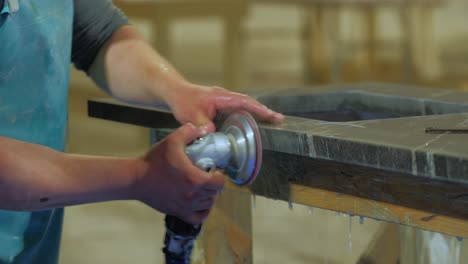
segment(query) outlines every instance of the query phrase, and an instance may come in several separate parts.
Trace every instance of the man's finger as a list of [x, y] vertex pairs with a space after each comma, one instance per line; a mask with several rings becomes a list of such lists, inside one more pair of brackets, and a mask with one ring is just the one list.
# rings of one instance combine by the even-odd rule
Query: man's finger
[[196, 139], [205, 136], [206, 134], [214, 131], [214, 125], [210, 124], [204, 125], [206, 126], [196, 127], [194, 124], [190, 123], [186, 123], [180, 127], [170, 135], [173, 137], [179, 137], [184, 147], [192, 142]]
[[192, 206], [192, 210], [197, 212], [199, 211], [208, 210], [214, 205], [215, 201], [215, 197], [211, 197], [209, 198], [195, 201]]
[[195, 199], [201, 199], [201, 200], [216, 196], [219, 192], [218, 190], [212, 190], [204, 188], [203, 188], [195, 194]]
[[216, 106], [217, 110], [239, 109], [243, 109], [249, 112], [258, 118], [266, 120], [272, 122], [280, 122], [284, 121], [285, 117], [281, 114], [274, 111], [270, 109], [256, 100], [250, 97], [243, 95], [234, 93], [230, 96], [221, 96], [216, 99]]
[[201, 129], [207, 132], [207, 133], [216, 131], [215, 130], [215, 126], [210, 117], [202, 113], [200, 113], [193, 121], [194, 125], [198, 126]]
[[194, 212], [189, 215], [187, 217], [181, 218], [185, 221], [195, 225], [200, 224], [207, 218], [210, 212], [210, 210], [204, 210], [200, 211]]
[[226, 176], [222, 173], [220, 171], [216, 171], [213, 173], [207, 174], [208, 176], [207, 180], [203, 186], [201, 186], [201, 190], [202, 189], [213, 191], [219, 191], [223, 189], [224, 187], [225, 180]]
[[201, 136], [201, 132], [196, 126], [191, 123], [186, 123], [173, 132], [170, 136], [171, 137], [176, 137], [179, 139], [177, 143], [179, 143], [183, 145], [184, 146], [190, 143], [196, 139], [197, 138]]

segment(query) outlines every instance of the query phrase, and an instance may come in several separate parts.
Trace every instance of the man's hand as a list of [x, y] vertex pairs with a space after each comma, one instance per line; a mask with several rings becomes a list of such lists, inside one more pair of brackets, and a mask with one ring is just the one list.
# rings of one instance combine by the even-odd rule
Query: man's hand
[[198, 224], [206, 219], [215, 200], [218, 191], [222, 189], [224, 185], [224, 177], [221, 173], [217, 172], [209, 174], [196, 167], [189, 159], [185, 153], [185, 147], [195, 139], [202, 136], [205, 132], [189, 123], [182, 126], [150, 150], [144, 158], [143, 170], [140, 177], [135, 186], [135, 192], [138, 199], [155, 209], [166, 214], [174, 215], [192, 224]]
[[100, 51], [89, 71], [89, 75], [103, 88], [113, 96], [127, 102], [151, 106], [167, 103], [171, 108], [177, 120], [183, 124], [190, 122], [198, 126], [206, 125], [213, 129], [212, 120], [219, 111], [238, 109], [246, 110], [258, 118], [268, 121], [277, 122], [284, 120], [284, 116], [272, 111], [254, 99], [245, 95], [228, 91], [222, 88], [196, 85], [189, 82], [168, 62], [155, 51], [133, 27], [123, 26], [113, 34]]
[[166, 99], [166, 101], [172, 110], [177, 120], [182, 123], [190, 122], [198, 126], [207, 126], [211, 129], [214, 129], [212, 121], [217, 112], [236, 109], [243, 109], [249, 112], [258, 118], [272, 122], [280, 122], [284, 120], [284, 116], [269, 109], [265, 106], [254, 99], [246, 95], [229, 91], [219, 87], [212, 87], [196, 85], [187, 82], [183, 82], [174, 85]]
[[217, 87], [199, 86], [189, 82], [173, 67], [151, 47], [137, 31], [130, 26], [124, 26], [117, 30], [101, 49], [89, 71], [89, 75], [103, 88], [113, 96], [127, 102], [150, 106], [157, 105], [163, 103], [168, 104], [178, 121], [183, 124], [190, 123], [202, 128], [198, 129], [191, 125], [183, 126], [149, 151], [143, 162], [143, 176], [139, 177], [136, 187], [139, 200], [164, 213], [177, 216], [190, 223], [199, 223], [206, 218], [213, 203], [217, 192], [223, 186], [224, 178], [220, 174], [209, 174], [195, 167], [184, 152], [185, 146], [204, 133], [214, 132], [215, 128], [212, 120], [218, 112], [237, 109], [244, 109], [256, 117], [267, 121], [278, 122], [284, 120], [284, 116], [274, 112], [250, 97]]

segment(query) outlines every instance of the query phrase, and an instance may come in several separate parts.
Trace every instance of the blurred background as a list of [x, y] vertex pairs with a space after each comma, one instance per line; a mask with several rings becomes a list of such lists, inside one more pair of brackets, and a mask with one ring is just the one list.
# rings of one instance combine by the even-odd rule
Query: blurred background
[[[113, 2], [129, 15], [131, 21], [164, 56], [191, 81], [202, 84], [219, 85], [229, 89], [249, 93], [259, 90], [319, 84], [379, 81], [452, 89], [468, 89], [468, 29], [467, 24], [468, 2], [464, 0], [121, 0]], [[424, 248], [421, 243], [424, 235], [444, 242], [449, 257], [434, 263], [468, 263], [468, 247], [463, 240], [437, 234], [430, 234], [399, 226], [298, 205], [289, 210], [287, 203], [263, 199], [257, 196], [253, 214], [254, 263], [398, 263], [416, 263], [415, 258], [429, 264], [430, 249]], [[60, 263], [162, 263], [163, 216], [139, 203], [125, 201], [71, 207], [66, 210]], [[71, 68], [68, 152], [97, 155], [126, 156], [142, 155], [149, 146], [149, 130], [142, 128], [89, 118], [86, 115], [86, 99], [91, 98], [107, 97], [83, 74]]]

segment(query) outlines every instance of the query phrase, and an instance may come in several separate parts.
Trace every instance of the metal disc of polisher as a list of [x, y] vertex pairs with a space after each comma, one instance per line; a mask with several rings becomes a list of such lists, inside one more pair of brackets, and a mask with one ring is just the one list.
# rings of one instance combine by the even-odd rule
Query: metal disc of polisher
[[231, 157], [229, 164], [225, 169], [225, 172], [234, 183], [238, 185], [247, 185], [252, 183], [257, 176], [261, 166], [262, 158], [262, 148], [259, 130], [254, 118], [248, 113], [248, 112], [241, 110], [243, 111], [237, 111], [229, 115], [227, 119], [223, 123], [218, 131], [227, 135], [230, 143]]

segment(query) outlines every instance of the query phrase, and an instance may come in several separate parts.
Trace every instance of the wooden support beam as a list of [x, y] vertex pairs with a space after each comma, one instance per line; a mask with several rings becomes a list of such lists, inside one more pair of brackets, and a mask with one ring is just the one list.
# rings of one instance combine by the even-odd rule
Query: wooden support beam
[[[371, 200], [358, 197], [306, 186], [291, 183], [290, 187], [291, 197], [290, 201], [293, 203], [301, 204], [318, 208], [362, 216], [385, 222], [400, 224], [459, 237], [468, 238], [468, 222], [467, 220], [415, 209], [388, 203]], [[242, 192], [252, 193], [249, 189], [240, 187], [228, 182], [226, 188]]]
[[[291, 184], [291, 202], [319, 208], [368, 217], [377, 220], [406, 225], [427, 230], [449, 234], [454, 236], [468, 238], [468, 222], [464, 219], [455, 218], [429, 212], [392, 204], [365, 199], [350, 195], [347, 195], [321, 189], [304, 186], [295, 184]], [[244, 192], [251, 192], [246, 188], [242, 188], [229, 183], [226, 188]]]
[[400, 254], [400, 239], [400, 226], [392, 224], [387, 224], [381, 226], [377, 232], [373, 236], [373, 240], [369, 244], [366, 250], [362, 253], [360, 259], [355, 263], [360, 264], [372, 264], [376, 263], [383, 264], [394, 264], [399, 263]]
[[250, 193], [244, 192], [238, 192], [227, 188], [223, 193], [219, 195], [218, 199], [210, 214], [210, 216], [204, 225], [203, 239], [205, 260], [205, 264], [249, 264], [253, 263], [253, 259], [252, 224], [251, 199]]
[[464, 219], [455, 218], [415, 209], [405, 207], [392, 204], [365, 199], [349, 195], [345, 195], [320, 189], [306, 187], [298, 185], [292, 185], [292, 201], [298, 203], [321, 208], [348, 213], [355, 215], [359, 215], [371, 218], [377, 220], [406, 225], [431, 231], [444, 233], [455, 236], [462, 237], [468, 237], [468, 222]]

